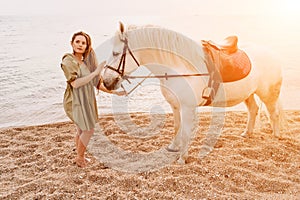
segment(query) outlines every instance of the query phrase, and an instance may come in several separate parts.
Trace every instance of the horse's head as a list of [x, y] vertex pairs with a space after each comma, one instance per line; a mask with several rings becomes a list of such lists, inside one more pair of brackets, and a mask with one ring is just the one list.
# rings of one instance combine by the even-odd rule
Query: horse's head
[[[114, 90], [118, 89], [121, 85], [122, 81], [127, 77], [125, 76], [135, 69], [139, 66], [139, 64], [133, 55], [128, 45], [128, 39], [127, 34], [125, 30], [124, 26], [120, 21], [120, 28], [118, 32], [117, 30], [115, 37], [112, 39], [113, 45], [112, 51], [110, 56], [105, 67], [101, 75], [105, 87], [109, 90]], [[134, 59], [136, 63], [136, 64], [134, 69], [132, 69], [132, 60]], [[126, 60], [126, 56], [129, 52], [133, 59], [127, 59]]]

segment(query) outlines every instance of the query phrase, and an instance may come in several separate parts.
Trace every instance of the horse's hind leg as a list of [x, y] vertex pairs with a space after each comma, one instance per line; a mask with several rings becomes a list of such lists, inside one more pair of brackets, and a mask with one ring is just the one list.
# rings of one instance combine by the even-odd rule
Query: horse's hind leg
[[274, 102], [266, 104], [266, 106], [270, 115], [270, 118], [273, 131], [274, 135], [278, 137], [279, 135], [280, 137], [280, 109], [278, 101], [277, 101], [275, 102]]
[[244, 101], [247, 107], [248, 111], [248, 120], [246, 129], [243, 133], [242, 136], [246, 136], [247, 134], [251, 134], [253, 131], [255, 124], [256, 117], [258, 112], [258, 106], [255, 100], [254, 95], [253, 93], [250, 97], [249, 97]]
[[269, 113], [272, 126], [273, 132], [275, 136], [279, 136], [280, 132], [280, 122], [281, 108], [279, 102], [279, 98], [281, 85], [281, 81], [280, 81], [276, 84], [275, 84], [269, 88], [268, 92], [259, 95], [260, 98], [265, 104]]

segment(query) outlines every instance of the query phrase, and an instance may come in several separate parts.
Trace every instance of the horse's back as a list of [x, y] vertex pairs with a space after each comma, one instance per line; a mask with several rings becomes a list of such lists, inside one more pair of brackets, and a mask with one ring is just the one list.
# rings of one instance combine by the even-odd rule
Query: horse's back
[[271, 51], [266, 48], [256, 45], [249, 44], [240, 47], [248, 56], [250, 60], [251, 64], [251, 68], [250, 72], [246, 77], [242, 79], [237, 81], [224, 83], [220, 85], [219, 91], [216, 96], [214, 106], [233, 106], [238, 104], [242, 102], [246, 99], [251, 95], [255, 93], [262, 97], [265, 95], [269, 95], [270, 91], [275, 84], [276, 87], [280, 86], [282, 78], [281, 73], [281, 68], [278, 60]]
[[272, 86], [277, 85], [281, 86], [282, 79], [281, 62], [278, 56], [268, 48], [256, 45], [251, 44], [240, 47], [247, 53], [247, 54], [251, 60], [252, 66], [257, 72], [258, 80], [256, 93], [260, 94], [261, 93], [265, 93], [269, 91]]
[[268, 72], [268, 76], [275, 76], [275, 78], [278, 78], [278, 76], [281, 76], [281, 62], [278, 55], [277, 55], [268, 48], [262, 46], [251, 44], [247, 44], [249, 45], [245, 45], [241, 46], [241, 49], [245, 51], [251, 60], [252, 64], [252, 66], [256, 68], [264, 75], [267, 75], [264, 73]]

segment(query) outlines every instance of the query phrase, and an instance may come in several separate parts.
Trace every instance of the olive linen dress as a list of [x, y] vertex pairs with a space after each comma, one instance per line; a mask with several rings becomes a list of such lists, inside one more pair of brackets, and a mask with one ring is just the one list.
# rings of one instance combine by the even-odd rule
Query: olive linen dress
[[80, 129], [84, 131], [86, 130], [90, 130], [94, 128], [98, 118], [98, 113], [94, 87], [98, 85], [99, 79], [98, 75], [88, 83], [78, 88], [72, 88], [71, 82], [78, 78], [86, 76], [91, 73], [87, 67], [84, 63], [80, 64], [79, 63], [72, 54], [65, 54], [62, 59], [61, 67], [67, 80], [67, 86], [64, 95], [64, 102], [63, 100], [64, 109], [67, 115]]

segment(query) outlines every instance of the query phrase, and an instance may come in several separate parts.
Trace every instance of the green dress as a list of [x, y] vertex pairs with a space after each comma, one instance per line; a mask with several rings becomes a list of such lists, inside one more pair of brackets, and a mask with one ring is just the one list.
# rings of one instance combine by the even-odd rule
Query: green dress
[[75, 58], [72, 54], [65, 54], [62, 59], [61, 67], [64, 72], [67, 82], [67, 86], [64, 95], [64, 102], [63, 100], [64, 109], [67, 115], [80, 129], [84, 131], [86, 130], [90, 130], [94, 128], [98, 118], [98, 112], [95, 94], [95, 88], [99, 81], [99, 77], [97, 76], [88, 83], [78, 88], [73, 88], [71, 84], [75, 79], [89, 75], [91, 73], [87, 67], [84, 63], [79, 64]]

